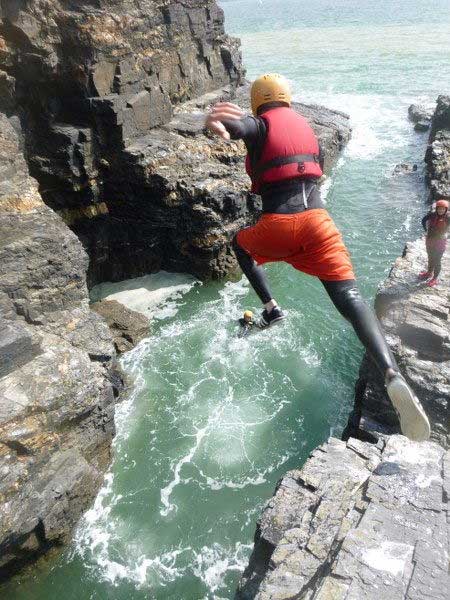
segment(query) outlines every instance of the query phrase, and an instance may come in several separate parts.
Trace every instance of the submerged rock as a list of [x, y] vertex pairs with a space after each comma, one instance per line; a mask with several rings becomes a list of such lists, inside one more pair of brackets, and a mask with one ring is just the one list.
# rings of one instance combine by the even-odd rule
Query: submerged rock
[[143, 315], [127, 308], [122, 304], [114, 300], [102, 300], [102, 301], [91, 304], [91, 309], [103, 317], [111, 330], [113, 335], [114, 343], [116, 350], [119, 354], [130, 350], [149, 334], [150, 321]]
[[415, 125], [415, 131], [424, 131], [430, 128], [432, 118], [434, 109], [431, 107], [422, 105], [412, 104], [408, 109], [408, 114], [409, 118]]
[[302, 469], [288, 472], [279, 483], [275, 495], [267, 504], [258, 523], [254, 549], [235, 596], [236, 600], [282, 600], [294, 598], [305, 600], [385, 600], [422, 600], [426, 598], [444, 600], [448, 591], [446, 513], [448, 509], [449, 455], [435, 443], [414, 443], [401, 436], [391, 436], [375, 445], [353, 439], [343, 442], [333, 438], [315, 450]]
[[418, 168], [417, 164], [401, 163], [397, 165], [396, 165], [393, 171], [394, 176], [398, 175], [402, 175], [411, 173], [416, 172]]
[[429, 121], [418, 121], [415, 125], [414, 127], [415, 131], [420, 132], [424, 132], [429, 130], [431, 125], [431, 122]]

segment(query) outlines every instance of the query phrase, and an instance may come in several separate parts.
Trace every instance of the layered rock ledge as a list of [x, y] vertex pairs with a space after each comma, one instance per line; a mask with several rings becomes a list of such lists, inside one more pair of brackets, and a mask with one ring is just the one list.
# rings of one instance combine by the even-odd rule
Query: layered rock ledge
[[436, 109], [432, 119], [428, 150], [426, 154], [427, 176], [427, 181], [430, 187], [431, 199], [434, 201], [442, 197], [450, 199], [450, 96], [442, 95], [438, 97]]
[[412, 443], [402, 436], [394, 435], [381, 440], [375, 445], [354, 439], [344, 442], [333, 438], [313, 452], [303, 469], [289, 472], [280, 482], [274, 497], [268, 502], [259, 521], [255, 541], [255, 548], [236, 595], [236, 600], [374, 600], [389, 599], [422, 600], [426, 599], [445, 600], [448, 589], [448, 539], [447, 516], [450, 485], [450, 453], [434, 443]]

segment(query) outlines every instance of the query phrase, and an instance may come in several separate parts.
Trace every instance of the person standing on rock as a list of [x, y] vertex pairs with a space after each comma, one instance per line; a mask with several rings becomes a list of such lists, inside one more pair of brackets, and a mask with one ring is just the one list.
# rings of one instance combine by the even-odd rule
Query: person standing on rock
[[323, 204], [317, 182], [322, 175], [323, 161], [318, 141], [312, 129], [304, 118], [291, 109], [291, 93], [286, 78], [277, 74], [267, 74], [258, 78], [251, 87], [251, 103], [254, 116], [247, 116], [235, 103], [219, 102], [212, 107], [205, 121], [205, 127], [227, 140], [243, 139], [247, 149], [246, 169], [252, 181], [252, 192], [261, 195], [263, 213], [256, 225], [242, 229], [233, 239], [233, 245], [239, 264], [264, 306], [259, 325], [263, 328], [283, 319], [285, 315], [272, 295], [262, 264], [269, 262], [284, 261], [300, 271], [319, 278], [337, 309], [350, 323], [384, 377], [388, 394], [399, 417], [402, 432], [412, 440], [427, 440], [431, 432], [428, 419], [419, 401], [401, 374], [384, 336], [379, 322], [373, 311], [363, 300], [357, 286], [349, 254], [339, 232]]
[[439, 275], [441, 271], [441, 261], [446, 248], [447, 234], [450, 227], [450, 217], [448, 213], [449, 206], [449, 202], [443, 199], [436, 201], [436, 211], [430, 211], [422, 220], [422, 225], [427, 233], [426, 238], [426, 247], [428, 258], [428, 269], [419, 274], [419, 279], [424, 281], [429, 279], [427, 285], [432, 287], [437, 284]]

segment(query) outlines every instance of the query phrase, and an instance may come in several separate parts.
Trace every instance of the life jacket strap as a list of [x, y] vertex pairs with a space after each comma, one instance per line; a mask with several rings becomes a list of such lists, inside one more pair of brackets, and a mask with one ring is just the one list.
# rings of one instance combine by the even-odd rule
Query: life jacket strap
[[298, 169], [300, 173], [304, 170], [304, 163], [311, 162], [319, 163], [320, 159], [319, 154], [296, 154], [298, 155], [293, 155], [281, 157], [277, 157], [271, 160], [256, 166], [253, 171], [252, 175], [255, 181], [259, 180], [264, 172], [270, 169], [290, 164], [298, 163]]

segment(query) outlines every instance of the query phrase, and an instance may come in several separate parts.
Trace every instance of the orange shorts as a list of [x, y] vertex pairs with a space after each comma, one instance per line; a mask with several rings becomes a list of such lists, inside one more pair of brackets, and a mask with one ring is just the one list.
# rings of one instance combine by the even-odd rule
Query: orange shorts
[[264, 213], [255, 226], [246, 228], [238, 232], [237, 237], [238, 244], [251, 255], [258, 264], [280, 261], [287, 262], [300, 271], [327, 281], [337, 281], [355, 279], [350, 257], [340, 233], [328, 213], [325, 209], [311, 209], [300, 213], [292, 214], [284, 214]]

